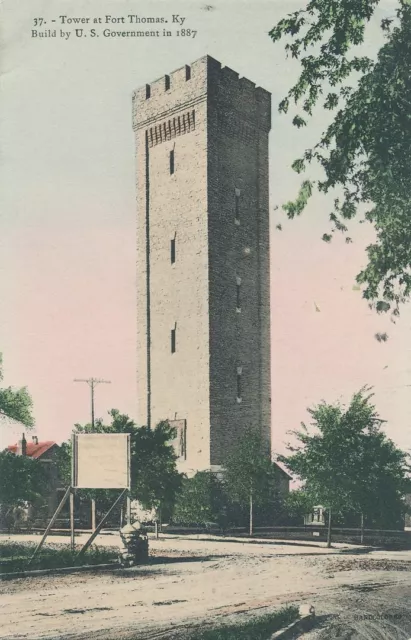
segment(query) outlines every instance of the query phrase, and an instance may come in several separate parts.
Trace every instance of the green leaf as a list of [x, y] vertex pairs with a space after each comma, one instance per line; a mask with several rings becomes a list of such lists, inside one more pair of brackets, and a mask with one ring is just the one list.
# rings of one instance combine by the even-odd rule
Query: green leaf
[[[409, 160], [411, 153], [411, 84], [409, 80], [411, 64], [411, 1], [401, 1], [393, 11], [393, 17], [385, 18], [380, 23], [385, 37], [375, 60], [358, 54], [358, 45], [367, 44], [368, 33], [367, 26], [379, 4], [379, 0], [326, 2], [322, 0], [311, 0], [306, 8], [284, 17], [270, 33], [274, 40], [285, 39], [285, 52], [299, 60], [300, 75], [280, 105], [280, 111], [287, 114], [290, 100], [301, 106], [303, 111], [310, 117], [324, 94], [323, 107], [329, 110], [339, 107], [332, 122], [323, 131], [313, 148], [305, 151], [303, 159], [298, 159], [291, 165], [296, 172], [305, 171], [304, 161], [317, 163], [322, 174], [321, 179], [315, 183], [306, 181], [321, 194], [335, 192], [339, 199], [343, 193], [342, 203], [335, 207], [334, 229], [345, 232], [346, 228], [341, 219], [354, 219], [360, 210], [367, 209], [363, 218], [374, 226], [376, 241], [367, 248], [368, 263], [357, 276], [357, 281], [363, 285], [363, 297], [370, 301], [384, 301], [386, 305], [374, 305], [377, 311], [389, 311], [394, 316], [398, 315], [400, 306], [411, 296], [411, 174], [409, 170]], [[303, 185], [295, 199], [284, 204], [283, 208], [291, 219], [302, 213], [310, 196]], [[308, 117], [294, 116], [291, 120], [296, 127], [310, 126]], [[329, 241], [331, 234], [325, 233], [323, 238]]]
[[300, 116], [296, 115], [293, 120], [292, 123], [292, 124], [298, 128], [300, 128], [306, 126], [306, 121], [302, 118]]
[[[34, 426], [34, 420], [32, 414], [33, 403], [30, 395], [25, 387], [18, 389], [9, 387], [5, 388], [0, 388], [0, 418], [13, 420], [19, 422], [27, 428], [29, 429]], [[3, 375], [1, 353], [0, 356], [0, 382], [3, 378]]]
[[310, 427], [293, 433], [298, 446], [288, 447], [289, 455], [283, 457], [283, 461], [289, 470], [304, 482], [304, 494], [297, 497], [303, 499], [303, 509], [314, 504], [326, 506], [346, 517], [350, 515], [363, 513], [369, 526], [386, 526], [400, 522], [404, 507], [404, 496], [408, 492], [410, 467], [408, 454], [398, 449], [382, 430], [383, 422], [372, 403], [372, 393], [368, 386], [353, 395], [349, 405], [329, 404], [324, 401], [308, 410], [311, 420]]
[[307, 180], [302, 183], [297, 199], [293, 202], [289, 202], [283, 205], [283, 209], [287, 214], [290, 219], [296, 216], [301, 214], [308, 202], [312, 194], [312, 189], [313, 183]]

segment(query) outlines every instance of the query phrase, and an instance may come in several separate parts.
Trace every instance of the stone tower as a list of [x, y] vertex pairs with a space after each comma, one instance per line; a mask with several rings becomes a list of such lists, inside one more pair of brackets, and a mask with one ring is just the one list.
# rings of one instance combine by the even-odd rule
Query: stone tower
[[152, 426], [167, 418], [177, 429], [176, 446], [181, 470], [191, 473], [197, 470], [218, 469], [246, 427], [261, 430], [268, 449], [271, 443], [269, 233], [268, 171], [268, 139], [271, 123], [271, 95], [208, 55], [136, 90], [133, 96], [133, 128], [135, 133], [137, 198], [138, 422]]

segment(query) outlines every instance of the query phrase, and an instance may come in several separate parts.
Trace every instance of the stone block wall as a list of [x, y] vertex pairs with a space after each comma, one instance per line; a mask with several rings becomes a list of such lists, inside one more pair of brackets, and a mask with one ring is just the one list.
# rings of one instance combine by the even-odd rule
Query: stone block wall
[[[209, 57], [205, 57], [137, 90], [133, 98], [133, 124], [136, 141], [137, 224], [137, 350], [139, 423], [153, 426], [161, 419], [186, 420], [186, 443], [184, 459], [180, 460], [180, 469], [190, 472], [222, 464], [223, 457], [247, 426], [262, 429], [269, 448], [270, 436], [269, 244], [268, 219], [268, 134], [270, 127], [270, 94]], [[237, 398], [238, 372], [241, 368], [242, 398]], [[237, 197], [239, 219], [235, 222]], [[237, 309], [238, 295], [241, 299], [241, 309]]]
[[246, 428], [261, 430], [269, 451], [271, 442], [270, 381], [270, 315], [268, 173], [268, 139], [271, 109], [270, 95], [230, 69], [215, 67], [209, 79], [208, 130], [208, 176], [210, 279], [210, 399], [211, 465], [221, 465]]

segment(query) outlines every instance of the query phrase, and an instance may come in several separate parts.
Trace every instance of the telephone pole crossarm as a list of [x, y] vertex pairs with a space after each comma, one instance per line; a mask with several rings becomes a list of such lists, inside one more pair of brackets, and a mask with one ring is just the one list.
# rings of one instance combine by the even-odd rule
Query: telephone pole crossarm
[[94, 422], [95, 424], [94, 415], [94, 390], [96, 385], [102, 383], [110, 384], [112, 382], [107, 380], [95, 378], [92, 378], [85, 379], [74, 379], [74, 382], [86, 382], [89, 386], [91, 390], [91, 425], [94, 430]]

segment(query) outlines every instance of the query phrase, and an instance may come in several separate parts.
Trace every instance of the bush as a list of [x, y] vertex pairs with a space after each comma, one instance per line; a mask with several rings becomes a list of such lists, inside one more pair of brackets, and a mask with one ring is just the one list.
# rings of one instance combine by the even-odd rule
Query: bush
[[178, 495], [175, 506], [173, 517], [173, 523], [186, 526], [192, 526], [193, 524], [205, 527], [207, 523], [217, 523], [220, 527], [225, 524], [228, 502], [221, 482], [214, 473], [207, 471], [196, 472], [195, 477], [189, 478], [184, 478], [181, 491]]
[[[185, 526], [198, 526], [207, 529], [209, 524], [214, 523], [223, 531], [231, 526], [244, 527], [248, 526], [249, 510], [249, 504], [230, 499], [224, 479], [220, 479], [215, 473], [208, 471], [201, 471], [191, 478], [184, 478], [182, 489], [177, 498], [172, 520], [173, 524]], [[254, 508], [254, 520], [256, 526], [265, 526], [274, 524], [280, 515], [282, 507], [282, 502], [275, 487], [270, 487], [271, 491], [266, 491]]]
[[44, 466], [38, 460], [14, 454], [9, 451], [1, 451], [0, 456], [0, 528], [19, 528], [24, 517], [24, 511], [27, 507], [28, 503], [32, 504], [42, 500], [42, 496], [47, 495], [48, 487], [47, 488], [48, 479]]
[[67, 567], [74, 567], [86, 565], [93, 565], [104, 564], [116, 561], [118, 554], [118, 549], [114, 548], [91, 546], [81, 558], [76, 555], [78, 548], [73, 554], [70, 545], [50, 544], [44, 545], [32, 563], [28, 566], [29, 559], [31, 558], [37, 545], [33, 543], [8, 543], [0, 543], [0, 573], [7, 573], [39, 569], [49, 569]]

